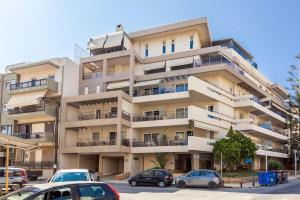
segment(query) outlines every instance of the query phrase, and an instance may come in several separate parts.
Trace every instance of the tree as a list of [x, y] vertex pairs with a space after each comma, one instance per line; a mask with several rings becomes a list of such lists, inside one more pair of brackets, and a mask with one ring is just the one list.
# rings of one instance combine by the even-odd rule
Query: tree
[[[300, 70], [298, 66], [292, 65], [291, 65], [289, 70], [288, 73], [289, 77], [288, 77], [287, 81], [290, 85], [288, 88], [290, 92], [289, 101], [289, 112], [293, 114], [297, 114], [300, 118]], [[299, 120], [298, 120], [292, 115], [287, 115], [287, 127], [289, 130], [290, 134], [289, 143], [290, 147], [289, 160], [290, 164], [294, 164], [294, 150], [300, 150], [300, 127]], [[300, 56], [296, 58], [300, 59]]]
[[256, 145], [251, 140], [251, 139], [245, 136], [239, 132], [233, 130], [231, 126], [227, 134], [227, 138], [224, 138], [220, 140], [215, 143], [213, 152], [214, 156], [215, 162], [220, 163], [221, 157], [221, 152], [222, 154], [223, 160], [223, 164], [222, 168], [225, 168], [229, 170], [232, 170], [239, 166], [241, 166], [241, 164], [244, 159], [250, 159], [248, 158], [254, 159], [255, 153], [257, 149]]
[[166, 165], [169, 161], [168, 156], [167, 158], [167, 153], [155, 153], [155, 159], [157, 160], [151, 160], [151, 162], [155, 164], [157, 168], [164, 169], [165, 169]]

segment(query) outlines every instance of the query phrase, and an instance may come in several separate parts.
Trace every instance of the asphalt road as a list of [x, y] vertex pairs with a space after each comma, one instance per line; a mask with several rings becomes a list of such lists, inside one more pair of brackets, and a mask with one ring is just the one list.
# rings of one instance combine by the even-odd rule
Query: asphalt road
[[210, 199], [211, 200], [215, 199], [220, 200], [282, 200], [300, 200], [300, 179], [291, 181], [287, 184], [279, 185], [268, 187], [246, 188], [224, 188], [216, 190], [211, 191], [206, 188], [193, 188], [179, 189], [174, 186], [169, 187], [165, 188], [153, 187], [131, 187], [130, 185], [122, 183], [116, 183], [112, 184], [120, 193], [122, 200], [160, 200], [183, 200], [188, 199], [195, 200], [199, 199], [200, 200]]

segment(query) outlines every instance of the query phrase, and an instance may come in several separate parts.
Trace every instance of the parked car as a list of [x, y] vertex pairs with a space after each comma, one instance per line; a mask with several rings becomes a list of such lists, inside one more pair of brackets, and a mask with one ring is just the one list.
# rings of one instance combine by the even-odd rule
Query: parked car
[[173, 176], [169, 171], [162, 169], [150, 169], [138, 174], [135, 176], [129, 178], [128, 181], [131, 186], [144, 185], [153, 185], [161, 187], [170, 186], [173, 182]]
[[85, 181], [81, 182], [75, 181], [77, 182], [63, 182], [53, 183], [39, 184], [28, 187], [25, 187], [0, 198], [0, 200], [30, 200], [59, 199], [71, 200], [72, 199], [95, 199], [116, 200], [120, 200], [120, 197], [118, 191], [108, 184], [101, 182], [89, 182]]
[[52, 178], [47, 181], [50, 182], [58, 182], [75, 181], [100, 181], [100, 177], [93, 172], [93, 171], [86, 169], [63, 169], [65, 170], [60, 170], [55, 173]]
[[178, 187], [183, 188], [190, 186], [206, 186], [210, 189], [216, 189], [223, 186], [224, 182], [216, 171], [212, 170], [192, 170], [186, 174], [175, 178], [175, 183]]
[[[11, 184], [18, 184], [20, 188], [23, 184], [25, 184], [29, 183], [27, 174], [25, 169], [21, 168], [9, 167], [8, 170], [8, 183]], [[2, 185], [6, 183], [6, 168], [4, 167], [0, 167], [0, 185]]]

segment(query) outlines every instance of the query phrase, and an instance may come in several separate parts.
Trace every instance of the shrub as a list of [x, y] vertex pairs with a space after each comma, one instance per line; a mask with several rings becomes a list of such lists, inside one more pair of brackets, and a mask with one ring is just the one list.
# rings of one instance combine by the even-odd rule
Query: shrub
[[282, 170], [283, 168], [283, 166], [279, 163], [274, 161], [270, 161], [272, 162], [269, 162], [268, 166], [268, 170]]

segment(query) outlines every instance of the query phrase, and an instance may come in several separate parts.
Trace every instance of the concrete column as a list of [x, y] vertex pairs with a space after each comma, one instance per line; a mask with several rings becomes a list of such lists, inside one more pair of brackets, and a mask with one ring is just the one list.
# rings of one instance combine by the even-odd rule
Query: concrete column
[[118, 97], [118, 112], [117, 117], [118, 121], [117, 126], [117, 145], [121, 146], [119, 145], [121, 145], [121, 136], [122, 122], [121, 124], [122, 118], [122, 97], [120, 94]]
[[101, 153], [99, 156], [99, 168], [98, 166], [99, 170], [99, 175], [101, 176], [103, 173], [103, 161]]
[[[103, 80], [105, 76], [106, 78], [107, 70], [107, 60], [105, 57], [103, 60], [103, 78], [102, 76]], [[106, 91], [106, 84], [107, 86], [106, 82], [102, 82], [101, 86], [99, 87], [101, 87], [101, 91], [99, 92], [103, 91]]]
[[132, 96], [133, 96], [133, 91], [134, 77], [134, 73], [135, 57], [133, 51], [130, 55], [130, 70], [129, 68], [130, 77], [129, 84], [130, 82], [129, 87], [129, 95]]
[[192, 169], [196, 169], [194, 170], [200, 169], [199, 166], [200, 168], [199, 164], [199, 161], [200, 155], [198, 154], [192, 154]]

